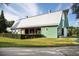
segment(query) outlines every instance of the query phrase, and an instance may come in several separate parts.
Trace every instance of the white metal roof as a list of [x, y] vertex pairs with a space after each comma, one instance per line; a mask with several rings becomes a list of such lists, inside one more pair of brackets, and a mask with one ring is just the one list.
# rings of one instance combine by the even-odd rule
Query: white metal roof
[[57, 11], [57, 12], [45, 14], [44, 15], [40, 15], [32, 17], [27, 18], [20, 21], [17, 26], [15, 25], [16, 28], [23, 28], [34, 27], [47, 26], [55, 25], [59, 25], [61, 19], [62, 13], [62, 11]]
[[18, 21], [15, 21], [11, 28], [12, 29], [16, 29], [17, 25], [19, 25], [20, 21], [21, 20], [16, 20]]

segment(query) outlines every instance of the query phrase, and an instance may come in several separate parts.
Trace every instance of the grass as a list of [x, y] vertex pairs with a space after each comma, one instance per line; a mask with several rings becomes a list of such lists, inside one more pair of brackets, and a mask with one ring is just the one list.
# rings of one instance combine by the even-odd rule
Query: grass
[[18, 39], [6, 38], [0, 37], [0, 47], [45, 47], [58, 46], [66, 46], [75, 45], [79, 45], [79, 42], [75, 41], [78, 39], [74, 38], [43, 38], [29, 39], [22, 39], [24, 40]]

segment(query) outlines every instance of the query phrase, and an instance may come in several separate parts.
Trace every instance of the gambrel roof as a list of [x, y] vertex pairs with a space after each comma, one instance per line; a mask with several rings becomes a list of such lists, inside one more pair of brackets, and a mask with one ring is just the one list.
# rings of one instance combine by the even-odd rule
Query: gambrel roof
[[[63, 12], [64, 11], [56, 11], [58, 12], [49, 13], [35, 16], [26, 18], [19, 21], [15, 23], [12, 27], [13, 28], [28, 28], [31, 27], [29, 28], [33, 27], [37, 27], [46, 26], [50, 26], [59, 25], [60, 23]], [[17, 23], [17, 27], [16, 25]]]

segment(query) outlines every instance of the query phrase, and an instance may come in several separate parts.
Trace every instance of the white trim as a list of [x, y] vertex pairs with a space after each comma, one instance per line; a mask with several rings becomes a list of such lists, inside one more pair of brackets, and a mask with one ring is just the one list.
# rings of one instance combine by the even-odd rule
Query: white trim
[[67, 28], [64, 28], [64, 37], [67, 37]]

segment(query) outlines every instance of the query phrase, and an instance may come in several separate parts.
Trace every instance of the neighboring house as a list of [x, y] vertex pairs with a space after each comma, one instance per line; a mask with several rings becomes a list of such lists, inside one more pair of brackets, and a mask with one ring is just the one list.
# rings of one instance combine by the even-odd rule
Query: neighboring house
[[64, 11], [59, 11], [55, 12], [51, 13], [53, 12], [50, 12], [46, 14], [38, 15], [30, 17], [20, 20], [13, 24], [12, 29], [13, 32], [19, 34], [27, 36], [34, 36], [41, 35], [47, 38], [54, 38], [63, 37], [67, 37], [68, 32], [67, 29], [69, 27], [68, 20], [68, 15], [67, 17], [68, 13], [68, 10], [62, 10]]
[[9, 27], [7, 27], [7, 31], [10, 32], [11, 32], [11, 28]]

